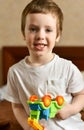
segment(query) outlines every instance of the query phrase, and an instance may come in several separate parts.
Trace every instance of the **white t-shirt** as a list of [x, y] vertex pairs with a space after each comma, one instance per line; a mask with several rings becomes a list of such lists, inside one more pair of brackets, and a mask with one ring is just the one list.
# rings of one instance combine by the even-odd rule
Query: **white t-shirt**
[[[66, 102], [70, 103], [72, 99], [71, 93], [75, 93], [81, 91], [83, 88], [84, 90], [84, 85], [83, 78], [80, 72], [76, 66], [70, 61], [59, 57], [56, 53], [53, 59], [53, 60], [46, 64], [38, 67], [34, 67], [27, 64], [26, 61], [27, 56], [22, 60], [11, 67], [10, 68], [8, 74], [8, 78], [7, 87], [8, 87], [7, 91], [4, 96], [5, 99], [11, 101], [9, 102], [17, 103], [21, 103], [24, 107], [28, 115], [29, 115], [29, 110], [28, 106], [26, 102], [29, 98], [32, 95], [36, 95], [40, 98], [46, 94], [51, 94], [52, 98], [54, 98], [58, 95], [62, 95], [64, 98]], [[52, 130], [50, 129], [57, 130], [79, 130], [79, 128], [82, 130], [84, 130], [84, 124], [80, 117], [80, 113], [76, 115], [71, 117], [65, 120], [59, 121], [58, 121], [54, 119], [50, 119], [47, 121], [42, 120], [41, 122], [44, 122], [44, 124], [47, 128], [47, 130]]]

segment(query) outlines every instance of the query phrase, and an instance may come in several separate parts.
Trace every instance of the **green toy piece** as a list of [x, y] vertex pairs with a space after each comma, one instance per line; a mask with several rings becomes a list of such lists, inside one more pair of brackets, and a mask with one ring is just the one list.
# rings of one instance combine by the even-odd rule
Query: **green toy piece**
[[58, 96], [54, 99], [52, 99], [50, 95], [46, 95], [41, 99], [37, 99], [39, 98], [35, 95], [32, 95], [28, 101], [27, 102], [28, 106], [29, 104], [30, 110], [30, 117], [28, 119], [28, 124], [33, 128], [35, 129], [33, 130], [44, 130], [44, 128], [40, 123], [39, 125], [39, 120], [43, 119], [48, 120], [50, 118], [54, 118], [56, 115], [58, 111], [59, 110], [63, 108], [64, 104], [64, 98], [62, 96]]

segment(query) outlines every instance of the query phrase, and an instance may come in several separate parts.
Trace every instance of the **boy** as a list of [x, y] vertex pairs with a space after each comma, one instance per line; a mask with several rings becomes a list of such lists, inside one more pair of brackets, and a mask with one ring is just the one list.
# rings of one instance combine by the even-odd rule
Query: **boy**
[[29, 52], [30, 55], [26, 57], [18, 63], [14, 65], [9, 69], [8, 76], [8, 83], [7, 81], [8, 90], [6, 94], [5, 95], [5, 99], [6, 99], [12, 102], [12, 107], [16, 118], [24, 130], [28, 130], [32, 129], [28, 126], [27, 121], [27, 119], [29, 115], [29, 109], [26, 103], [27, 99], [32, 95], [36, 95], [39, 97], [41, 97], [48, 93], [50, 93], [52, 97], [54, 99], [57, 95], [61, 95], [65, 98], [66, 102], [63, 108], [64, 109], [59, 110], [56, 116], [56, 118], [52, 119], [47, 120], [49, 121], [42, 120], [40, 121], [44, 126], [46, 130], [77, 130], [81, 129], [82, 130], [84, 129], [84, 125], [83, 121], [82, 121], [79, 113], [84, 106], [84, 86], [83, 79], [79, 71], [76, 66], [72, 64], [72, 62], [59, 57], [59, 56], [53, 53], [52, 52], [53, 49], [55, 45], [59, 41], [62, 31], [63, 14], [61, 10], [56, 3], [51, 0], [32, 0], [25, 8], [23, 11], [22, 15], [21, 28], [25, 42], [26, 42]]

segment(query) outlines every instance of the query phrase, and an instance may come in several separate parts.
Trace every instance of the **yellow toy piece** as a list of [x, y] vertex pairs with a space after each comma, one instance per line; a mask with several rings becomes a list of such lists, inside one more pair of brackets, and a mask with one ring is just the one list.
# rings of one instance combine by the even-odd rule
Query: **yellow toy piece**
[[44, 130], [44, 127], [38, 123], [39, 122], [35, 119], [31, 119], [29, 116], [28, 120], [28, 124], [33, 128], [35, 129], [33, 130]]

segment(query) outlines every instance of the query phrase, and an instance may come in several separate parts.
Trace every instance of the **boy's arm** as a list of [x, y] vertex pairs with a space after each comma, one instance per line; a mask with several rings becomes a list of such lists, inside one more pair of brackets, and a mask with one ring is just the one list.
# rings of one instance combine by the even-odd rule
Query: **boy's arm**
[[65, 119], [80, 112], [84, 107], [84, 90], [81, 91], [77, 93], [75, 93], [74, 92], [73, 97], [71, 104], [65, 103], [64, 107], [62, 109], [58, 111], [57, 116], [56, 114], [57, 119]]
[[24, 130], [29, 130], [30, 128], [30, 127], [27, 122], [28, 115], [26, 113], [22, 105], [20, 104], [12, 103], [12, 108], [15, 116], [17, 120]]
[[73, 96], [72, 104], [74, 109], [75, 109], [75, 113], [74, 111], [75, 114], [81, 111], [84, 107], [84, 88], [83, 90], [77, 93], [74, 93]]

